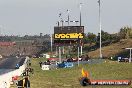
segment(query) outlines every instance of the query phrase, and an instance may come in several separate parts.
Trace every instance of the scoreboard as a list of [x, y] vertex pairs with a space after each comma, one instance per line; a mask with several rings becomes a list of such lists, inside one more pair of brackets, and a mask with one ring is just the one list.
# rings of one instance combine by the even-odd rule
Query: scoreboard
[[71, 45], [80, 44], [78, 45], [82, 44], [82, 40], [84, 37], [84, 26], [59, 26], [61, 27], [55, 26], [54, 29], [54, 44], [57, 45], [61, 45], [59, 46], [63, 45], [61, 46], [69, 45], [67, 46]]
[[55, 26], [54, 29], [54, 33], [75, 33], [73, 32], [78, 33], [84, 33], [84, 26], [59, 26], [61, 27]]

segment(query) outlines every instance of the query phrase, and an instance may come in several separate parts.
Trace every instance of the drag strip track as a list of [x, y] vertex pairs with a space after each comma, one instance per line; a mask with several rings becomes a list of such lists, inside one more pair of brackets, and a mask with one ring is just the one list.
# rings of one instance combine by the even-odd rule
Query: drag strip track
[[25, 59], [26, 58], [22, 57], [19, 63], [19, 66], [22, 66], [25, 60]]
[[12, 57], [8, 57], [4, 59], [5, 60], [0, 61], [0, 69], [15, 69], [16, 64], [19, 64], [21, 66], [25, 60], [25, 58], [24, 57], [20, 58]]
[[10, 72], [16, 70], [14, 69], [0, 69], [0, 75]]

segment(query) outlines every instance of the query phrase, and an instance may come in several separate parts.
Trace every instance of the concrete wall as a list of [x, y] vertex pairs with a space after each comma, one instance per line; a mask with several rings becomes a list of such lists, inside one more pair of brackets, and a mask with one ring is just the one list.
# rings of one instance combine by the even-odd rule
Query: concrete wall
[[0, 88], [9, 88], [10, 86], [10, 82], [12, 81], [12, 77], [16, 76], [20, 76], [24, 71], [27, 66], [27, 64], [26, 64], [29, 58], [30, 57], [26, 57], [25, 61], [22, 66], [18, 67], [20, 68], [13, 71], [0, 75]]

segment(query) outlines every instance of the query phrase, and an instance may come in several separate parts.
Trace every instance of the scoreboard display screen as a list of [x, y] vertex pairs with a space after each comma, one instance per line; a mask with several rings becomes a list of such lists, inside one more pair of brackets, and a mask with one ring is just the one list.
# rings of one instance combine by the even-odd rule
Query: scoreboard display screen
[[84, 33], [84, 26], [59, 26], [61, 27], [56, 26], [54, 27], [54, 31], [55, 35], [57, 33]]
[[83, 37], [84, 39], [84, 26], [60, 26], [62, 27], [55, 26], [54, 29], [54, 44], [57, 45], [64, 45], [62, 46], [67, 45], [81, 44], [82, 42]]

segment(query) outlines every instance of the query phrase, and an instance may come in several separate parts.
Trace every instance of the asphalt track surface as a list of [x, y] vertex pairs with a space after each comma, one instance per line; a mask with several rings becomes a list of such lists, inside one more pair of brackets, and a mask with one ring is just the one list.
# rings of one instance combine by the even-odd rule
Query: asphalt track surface
[[23, 65], [23, 64], [25, 60], [25, 58], [23, 57], [18, 58], [16, 57], [10, 56], [12, 57], [8, 57], [4, 59], [1, 61], [0, 62], [0, 75], [11, 71], [15, 70], [16, 64], [19, 64], [19, 66]]

